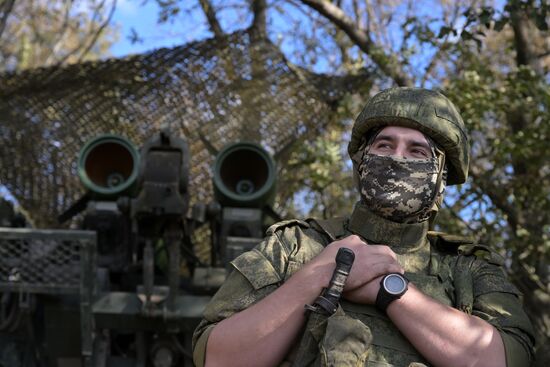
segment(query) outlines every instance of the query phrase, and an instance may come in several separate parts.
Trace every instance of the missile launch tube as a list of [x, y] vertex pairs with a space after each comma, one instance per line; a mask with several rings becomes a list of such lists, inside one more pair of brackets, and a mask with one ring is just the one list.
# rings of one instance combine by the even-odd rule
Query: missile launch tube
[[269, 153], [258, 144], [247, 142], [239, 142], [228, 145], [218, 153], [215, 162], [213, 183], [215, 196], [222, 206], [261, 208], [271, 203], [274, 197], [276, 180], [276, 168], [274, 160]]
[[78, 157], [78, 174], [84, 186], [89, 190], [93, 197], [103, 199], [112, 199], [124, 194], [128, 193], [135, 187], [138, 175], [140, 156], [138, 151], [130, 141], [120, 136], [109, 134], [101, 135], [88, 141], [81, 151]]

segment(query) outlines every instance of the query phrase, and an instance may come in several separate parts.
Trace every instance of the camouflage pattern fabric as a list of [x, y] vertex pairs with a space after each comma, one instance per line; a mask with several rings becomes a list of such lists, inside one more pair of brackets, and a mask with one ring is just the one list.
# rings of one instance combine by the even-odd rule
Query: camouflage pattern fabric
[[398, 222], [406, 222], [415, 217], [419, 221], [427, 220], [435, 199], [438, 193], [437, 185], [439, 170], [437, 157], [426, 159], [413, 159], [390, 156], [381, 156], [365, 152], [362, 162], [359, 167], [360, 179], [360, 192], [363, 200], [372, 211], [382, 217]]
[[338, 307], [337, 311], [328, 318], [325, 314], [311, 313], [295, 355], [290, 356], [289, 360], [292, 360], [292, 366], [296, 367], [307, 366], [362, 366], [366, 363], [370, 350], [372, 339], [372, 334], [369, 327], [358, 319], [346, 314], [342, 307]]
[[[508, 367], [527, 366], [532, 356], [533, 330], [522, 308], [517, 290], [508, 281], [497, 256], [485, 247], [474, 245], [467, 241], [457, 242], [454, 238], [440, 234], [428, 236], [428, 222], [406, 224], [393, 222], [371, 213], [362, 203], [358, 203], [350, 217], [333, 222], [328, 231], [315, 223], [295, 220], [283, 222], [271, 227], [266, 238], [253, 250], [242, 255], [232, 262], [234, 270], [206, 308], [203, 319], [197, 328], [193, 338], [194, 360], [197, 366], [203, 366], [208, 336], [218, 322], [249, 307], [274, 291], [333, 240], [353, 234], [359, 235], [370, 243], [384, 243], [392, 247], [406, 271], [406, 276], [426, 294], [444, 304], [470, 312], [491, 324], [498, 330], [504, 342]], [[306, 361], [302, 366], [312, 365], [419, 366], [430, 365], [403, 336], [386, 315], [381, 313], [373, 306], [343, 301], [339, 311], [328, 318], [320, 318], [309, 324], [302, 337], [310, 339], [303, 344], [308, 347], [301, 350], [297, 347], [290, 351], [282, 365], [287, 366]], [[338, 331], [341, 325], [353, 325], [353, 332], [347, 336]]]

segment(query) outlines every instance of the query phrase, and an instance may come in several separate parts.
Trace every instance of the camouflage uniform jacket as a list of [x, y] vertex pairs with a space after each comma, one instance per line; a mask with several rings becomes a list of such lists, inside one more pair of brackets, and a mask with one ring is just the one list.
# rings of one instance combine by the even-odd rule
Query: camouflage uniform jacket
[[[209, 333], [218, 322], [250, 306], [272, 292], [333, 240], [353, 234], [359, 235], [370, 243], [388, 244], [395, 252], [401, 264], [405, 267], [407, 277], [422, 291], [438, 301], [484, 319], [499, 331], [504, 342], [508, 367], [527, 366], [531, 360], [534, 341], [532, 327], [522, 308], [519, 293], [508, 281], [501, 266], [503, 260], [485, 246], [476, 245], [464, 238], [432, 232], [428, 233], [427, 223], [413, 224], [398, 224], [376, 216], [358, 203], [350, 218], [325, 221], [287, 221], [272, 226], [268, 231], [268, 235], [255, 249], [240, 256], [232, 262], [234, 270], [204, 311], [204, 318], [196, 329], [193, 339], [194, 360], [198, 367], [204, 365], [206, 346]], [[386, 315], [381, 313], [373, 306], [356, 304], [343, 300], [337, 312], [329, 317], [315, 315], [308, 321], [300, 344], [291, 351], [282, 365], [419, 366], [430, 365], [401, 334]]]

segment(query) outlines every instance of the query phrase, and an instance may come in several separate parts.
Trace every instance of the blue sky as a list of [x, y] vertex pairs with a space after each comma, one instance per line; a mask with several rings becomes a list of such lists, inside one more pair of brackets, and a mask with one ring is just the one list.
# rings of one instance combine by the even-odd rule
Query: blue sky
[[[117, 7], [113, 16], [113, 22], [119, 27], [119, 39], [111, 48], [112, 56], [117, 57], [146, 52], [161, 47], [171, 47], [194, 40], [205, 37], [206, 33], [206, 29], [200, 29], [203, 27], [194, 27], [192, 31], [188, 32], [182, 31], [181, 33], [174, 31], [179, 28], [170, 23], [160, 24], [157, 21], [158, 7], [154, 1], [148, 1], [144, 4], [138, 0], [117, 0]], [[129, 40], [133, 28], [143, 40], [143, 42], [133, 43]]]
[[[159, 8], [154, 0], [117, 0], [117, 5], [112, 22], [118, 26], [119, 39], [111, 48], [112, 56], [117, 57], [146, 52], [163, 47], [172, 47], [211, 37], [203, 12], [198, 6], [198, 1], [182, 1], [178, 3], [182, 8], [180, 13], [170, 21], [163, 23], [158, 23]], [[231, 9], [225, 9], [222, 16], [218, 17], [224, 31], [229, 32], [236, 29], [245, 28], [249, 23], [248, 19], [244, 22], [240, 20], [241, 16]], [[132, 43], [129, 38], [134, 29], [143, 42]]]
[[[182, 7], [181, 12], [170, 21], [163, 23], [158, 23], [159, 8], [154, 0], [117, 0], [117, 6], [112, 21], [118, 28], [119, 39], [111, 48], [111, 56], [118, 57], [150, 51], [162, 47], [172, 47], [211, 37], [204, 15], [196, 0], [179, 1], [178, 5]], [[277, 44], [290, 61], [299, 65], [304, 62], [316, 72], [335, 72], [329, 65], [331, 59], [339, 58], [331, 39], [322, 28], [315, 26], [307, 15], [290, 2], [282, 1], [269, 9], [268, 16], [270, 39]], [[244, 29], [252, 22], [247, 0], [233, 0], [228, 2], [212, 1], [218, 5], [217, 16], [224, 32], [230, 33], [238, 29]], [[313, 54], [304, 51], [305, 44], [296, 35], [295, 23], [301, 23], [300, 31], [304, 37], [318, 40], [317, 49]], [[415, 67], [422, 68], [434, 51], [433, 49], [422, 49], [422, 57], [416, 57]], [[417, 10], [417, 16], [421, 18], [437, 16], [437, 11], [426, 6], [427, 2]], [[398, 21], [390, 26], [392, 36], [401, 39], [403, 32]], [[143, 42], [132, 43], [129, 38], [134, 30]], [[394, 19], [401, 19], [397, 13]], [[403, 13], [405, 8], [398, 11]]]
[[[198, 1], [181, 1], [182, 10], [173, 20], [165, 23], [158, 23], [159, 8], [154, 0], [117, 0], [117, 5], [113, 18], [113, 23], [118, 29], [118, 39], [110, 49], [111, 57], [121, 57], [132, 54], [142, 53], [163, 47], [172, 47], [211, 37], [203, 12], [198, 6]], [[297, 47], [301, 47], [290, 37], [282, 37], [291, 33], [292, 22], [299, 20], [303, 23], [304, 29], [312, 29], [311, 24], [307, 18], [292, 5], [287, 3], [280, 3], [278, 7], [270, 10], [269, 14], [270, 28], [272, 41], [278, 43], [280, 48], [291, 61], [299, 63], [292, 57]], [[244, 8], [248, 6], [246, 1], [233, 1], [231, 6], [226, 6], [216, 14], [223, 30], [227, 33], [248, 27], [252, 21], [250, 13]], [[318, 62], [313, 66], [314, 70], [321, 72], [328, 72], [325, 58], [319, 58]], [[130, 37], [134, 30], [143, 42], [131, 42]], [[276, 11], [279, 8], [282, 12]], [[240, 10], [237, 5], [241, 5]]]

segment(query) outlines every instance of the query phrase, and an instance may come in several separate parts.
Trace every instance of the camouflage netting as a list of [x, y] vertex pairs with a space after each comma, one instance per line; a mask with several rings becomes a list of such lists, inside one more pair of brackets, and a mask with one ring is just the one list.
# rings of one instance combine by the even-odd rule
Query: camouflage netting
[[212, 39], [169, 49], [161, 49], [142, 55], [56, 68], [45, 68], [0, 76], [0, 184], [5, 186], [31, 216], [36, 227], [58, 227], [55, 218], [84, 193], [76, 174], [76, 157], [83, 144], [98, 134], [111, 132], [125, 136], [139, 146], [165, 123], [188, 140], [191, 156], [190, 188], [193, 202], [208, 202], [212, 197], [211, 170], [215, 152], [228, 143], [240, 140], [260, 142], [283, 166], [285, 154], [296, 140], [320, 132], [330, 119], [332, 108], [345, 91], [355, 88], [368, 78], [336, 78], [308, 73], [289, 64], [277, 48], [267, 41], [254, 39], [247, 30], [219, 39]]

